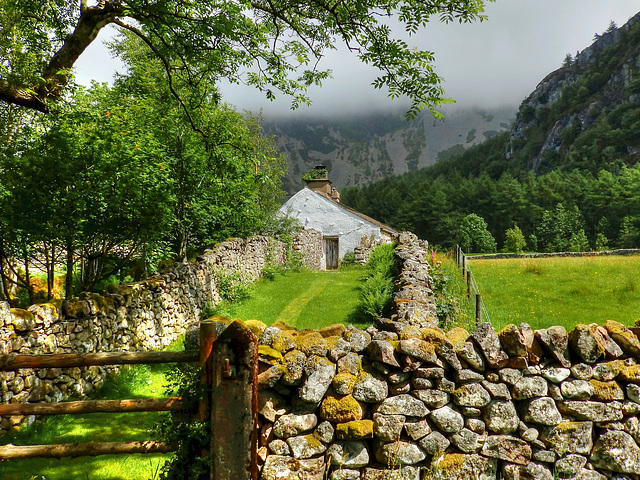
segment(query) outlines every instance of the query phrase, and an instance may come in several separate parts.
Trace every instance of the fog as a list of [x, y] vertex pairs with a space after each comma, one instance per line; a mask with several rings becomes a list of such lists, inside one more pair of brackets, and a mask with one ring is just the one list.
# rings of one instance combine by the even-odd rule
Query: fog
[[[640, 9], [636, 1], [628, 0], [498, 0], [486, 7], [487, 21], [473, 24], [441, 24], [435, 20], [425, 29], [406, 39], [410, 45], [435, 52], [435, 71], [443, 78], [446, 95], [456, 101], [455, 108], [490, 107], [517, 107], [520, 103], [548, 73], [560, 67], [567, 53], [574, 55], [591, 44], [596, 33], [600, 34], [606, 30], [612, 20], [621, 26]], [[370, 84], [376, 76], [375, 70], [362, 64], [344, 48], [327, 53], [320, 66], [333, 70], [333, 78], [309, 91], [313, 102], [311, 107], [303, 106], [292, 112], [290, 108], [291, 100], [281, 95], [274, 102], [270, 102], [251, 86], [222, 84], [221, 89], [224, 99], [242, 109], [264, 112], [265, 116], [309, 116], [344, 115], [372, 110], [396, 111], [408, 106], [407, 100], [389, 100], [385, 91], [374, 89]], [[88, 84], [90, 80], [109, 81], [115, 69], [121, 68], [119, 62], [111, 59], [99, 40], [79, 60], [77, 78], [80, 83]], [[98, 40], [107, 38], [110, 33], [104, 32]]]

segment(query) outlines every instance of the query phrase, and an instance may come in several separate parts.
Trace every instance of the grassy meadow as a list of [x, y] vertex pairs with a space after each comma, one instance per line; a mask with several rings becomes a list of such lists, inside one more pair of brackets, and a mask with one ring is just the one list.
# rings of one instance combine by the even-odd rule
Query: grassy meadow
[[220, 312], [223, 315], [244, 320], [255, 319], [270, 325], [278, 320], [300, 329], [320, 328], [337, 323], [351, 324], [366, 328], [365, 319], [357, 310], [360, 292], [360, 279], [366, 270], [358, 265], [330, 271], [312, 271], [288, 272], [284, 275], [277, 275], [272, 279], [262, 278], [252, 286], [250, 297], [230, 305]]
[[469, 266], [474, 274], [487, 309], [495, 328], [499, 329], [510, 323], [518, 324], [522, 322], [528, 323], [535, 329], [544, 328], [555, 325], [563, 325], [568, 331], [577, 324], [597, 323], [601, 325], [610, 318], [631, 327], [640, 316], [640, 256], [599, 256], [595, 257], [572, 257], [475, 260], [470, 256]]

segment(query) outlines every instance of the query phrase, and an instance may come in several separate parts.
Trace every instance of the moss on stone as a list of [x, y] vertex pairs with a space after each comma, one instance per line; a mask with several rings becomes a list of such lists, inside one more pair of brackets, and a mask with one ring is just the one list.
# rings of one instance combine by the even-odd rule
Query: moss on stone
[[219, 315], [213, 315], [205, 320], [205, 321], [210, 322], [216, 322], [223, 323], [227, 325], [229, 325], [234, 321], [230, 319], [230, 318]]
[[631, 383], [640, 384], [640, 365], [626, 365], [622, 364], [624, 365], [619, 369], [618, 378]]
[[330, 336], [328, 337], [324, 337], [326, 342], [327, 349], [330, 350], [336, 348], [340, 339], [343, 337], [339, 336]]
[[347, 328], [342, 324], [335, 324], [333, 325], [327, 326], [320, 329], [317, 332], [325, 338], [327, 338], [336, 336], [341, 337]]
[[298, 349], [307, 355], [326, 355], [327, 349], [327, 344], [324, 338], [316, 331], [311, 331], [309, 332], [301, 333], [295, 337], [294, 341], [297, 349]]
[[335, 426], [336, 435], [339, 440], [357, 440], [373, 438], [374, 434], [373, 427], [373, 421], [366, 419], [364, 420], [358, 420], [339, 424]]
[[267, 358], [273, 362], [280, 363], [283, 359], [283, 355], [278, 351], [266, 345], [258, 345], [258, 354], [262, 356]]
[[247, 327], [259, 338], [267, 327], [265, 323], [258, 320], [252, 319], [251, 319], [244, 322]]
[[322, 401], [320, 409], [320, 417], [334, 423], [343, 423], [363, 419], [364, 410], [361, 404], [351, 395], [339, 396], [335, 394], [328, 394]]
[[333, 379], [332, 383], [334, 390], [335, 390], [343, 394], [348, 394], [352, 393], [353, 388], [356, 383], [357, 377], [347, 372], [338, 373]]
[[457, 350], [463, 348], [470, 337], [468, 331], [460, 327], [456, 327], [446, 332], [446, 336], [452, 344], [454, 349]]
[[291, 332], [287, 331], [288, 332], [282, 332], [274, 336], [271, 347], [283, 354], [289, 351], [294, 349], [295, 347], [294, 337]]
[[616, 381], [611, 381], [605, 382], [592, 379], [591, 378], [590, 382], [594, 389], [594, 394], [593, 398], [600, 401], [610, 402], [611, 401], [624, 399], [624, 393], [621, 388]]
[[418, 328], [415, 326], [411, 325], [405, 329], [400, 333], [400, 340], [406, 340], [415, 338], [422, 339], [422, 331]]
[[421, 329], [422, 335], [422, 339], [427, 342], [431, 343], [435, 345], [441, 345], [446, 344], [452, 347], [452, 344], [441, 329], [437, 328], [425, 328]]
[[466, 456], [465, 454], [452, 453], [450, 454], [445, 454], [435, 458], [435, 456], [432, 465], [433, 468], [444, 471], [459, 470], [463, 467], [465, 462]]
[[298, 332], [299, 330], [292, 326], [288, 325], [281, 321], [277, 321], [272, 324], [272, 326], [279, 328], [280, 330], [287, 331], [293, 331]]
[[25, 320], [34, 320], [34, 315], [29, 311], [23, 309], [17, 308], [12, 308], [11, 307], [10, 312], [14, 317]]

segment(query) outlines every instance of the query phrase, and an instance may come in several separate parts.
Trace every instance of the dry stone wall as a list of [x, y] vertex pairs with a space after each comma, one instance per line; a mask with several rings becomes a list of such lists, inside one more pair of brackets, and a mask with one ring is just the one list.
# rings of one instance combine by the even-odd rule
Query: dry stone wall
[[[630, 329], [610, 320], [604, 325], [580, 325], [570, 332], [559, 326], [534, 331], [526, 324], [510, 325], [497, 332], [486, 322], [469, 332], [459, 327], [446, 332], [423, 320], [430, 318], [420, 312], [417, 319], [406, 314], [380, 320], [365, 330], [335, 325], [315, 331], [298, 331], [282, 323], [267, 327], [254, 321], [250, 326], [259, 338], [260, 381], [260, 480], [410, 480], [509, 479], [639, 480], [640, 476], [640, 339], [640, 328]], [[425, 273], [425, 245], [403, 236], [397, 252], [403, 263], [398, 299], [408, 297], [407, 292], [429, 288]], [[421, 298], [413, 306], [429, 306], [430, 302]]]
[[[204, 253], [195, 263], [177, 264], [143, 282], [112, 287], [103, 295], [87, 293], [62, 305], [53, 303], [33, 305], [26, 309], [10, 309], [6, 302], [0, 302], [0, 354], [88, 353], [156, 350], [168, 345], [200, 320], [202, 311], [208, 303], [212, 306], [221, 301], [217, 281], [221, 274], [238, 271], [247, 280], [257, 280], [267, 262], [284, 263], [287, 248], [284, 244], [262, 236], [245, 239], [231, 239]], [[99, 386], [111, 369], [99, 367], [78, 368], [22, 369], [16, 371], [0, 372], [0, 399], [1, 403], [56, 402], [75, 396], [83, 396]], [[312, 269], [317, 265], [317, 252], [322, 252], [322, 237], [320, 232], [305, 231], [293, 240], [292, 250], [302, 255]], [[34, 417], [11, 416], [0, 419], [0, 433]]]

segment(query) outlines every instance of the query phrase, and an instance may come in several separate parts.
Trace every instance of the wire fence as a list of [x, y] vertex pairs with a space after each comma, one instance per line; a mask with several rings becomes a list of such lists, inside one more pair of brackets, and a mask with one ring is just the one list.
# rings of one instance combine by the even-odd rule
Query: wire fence
[[475, 277], [468, 264], [467, 257], [460, 246], [456, 245], [454, 251], [454, 255], [457, 266], [461, 269], [463, 277], [467, 283], [467, 293], [469, 298], [474, 300], [475, 304], [475, 313], [476, 325], [480, 323], [487, 322], [491, 323], [490, 317], [483, 300]]

